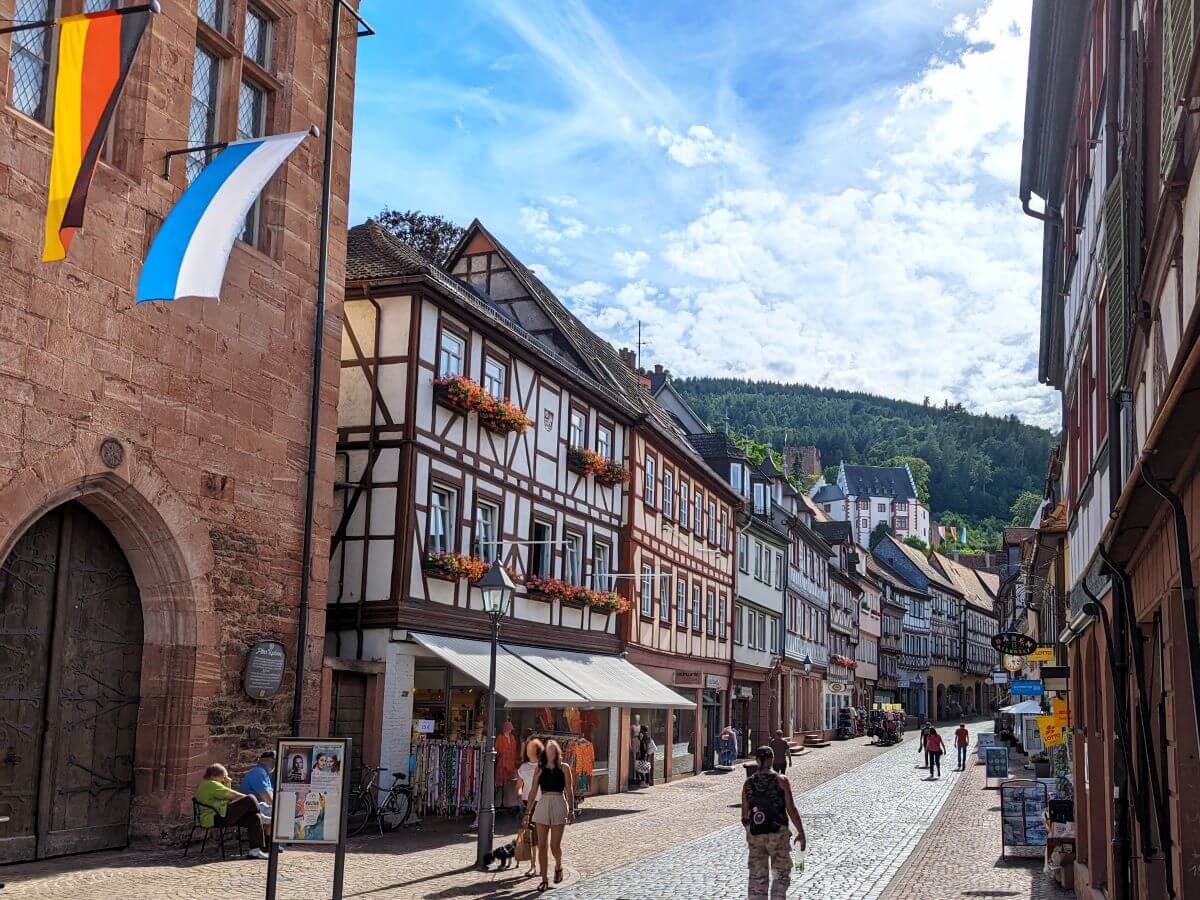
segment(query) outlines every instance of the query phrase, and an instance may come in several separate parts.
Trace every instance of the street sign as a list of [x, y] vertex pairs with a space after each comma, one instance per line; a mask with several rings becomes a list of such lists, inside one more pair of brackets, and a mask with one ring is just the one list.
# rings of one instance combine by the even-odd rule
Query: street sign
[[1045, 663], [1054, 661], [1054, 650], [1053, 646], [1043, 645], [1038, 647], [1026, 657], [1027, 661], [1033, 663]]
[[1014, 696], [1042, 696], [1044, 693], [1043, 683], [1039, 680], [1014, 680], [1011, 684], [1011, 694]]
[[1034, 651], [1038, 645], [1034, 639], [1020, 632], [1006, 631], [994, 635], [991, 640], [991, 645], [997, 652], [1015, 656], [1025, 656]]

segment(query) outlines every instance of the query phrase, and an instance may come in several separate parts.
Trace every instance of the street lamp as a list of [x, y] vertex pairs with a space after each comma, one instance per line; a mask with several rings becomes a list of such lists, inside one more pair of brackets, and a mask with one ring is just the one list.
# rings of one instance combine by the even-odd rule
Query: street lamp
[[500, 625], [501, 619], [507, 612], [514, 590], [514, 584], [504, 567], [497, 560], [492, 563], [488, 571], [480, 580], [477, 585], [481, 592], [483, 608], [490, 618], [491, 629], [490, 662], [488, 690], [487, 752], [482, 773], [479, 822], [477, 837], [477, 865], [483, 868], [485, 856], [493, 850], [495, 807], [494, 802], [496, 753], [495, 749], [496, 687], [496, 666]]
[[813, 668], [813, 664], [809, 655], [807, 653], [802, 663], [804, 672], [806, 675], [810, 675]]

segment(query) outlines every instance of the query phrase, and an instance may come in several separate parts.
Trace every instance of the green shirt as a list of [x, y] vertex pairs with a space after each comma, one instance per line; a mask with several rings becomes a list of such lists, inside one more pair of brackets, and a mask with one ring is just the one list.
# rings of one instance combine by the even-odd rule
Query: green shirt
[[[239, 798], [240, 794], [220, 781], [207, 779], [200, 783], [195, 793], [195, 799], [199, 802], [216, 810], [216, 815], [224, 817], [230, 803]], [[200, 812], [200, 824], [204, 827], [212, 827], [215, 823], [212, 809], [201, 807]]]

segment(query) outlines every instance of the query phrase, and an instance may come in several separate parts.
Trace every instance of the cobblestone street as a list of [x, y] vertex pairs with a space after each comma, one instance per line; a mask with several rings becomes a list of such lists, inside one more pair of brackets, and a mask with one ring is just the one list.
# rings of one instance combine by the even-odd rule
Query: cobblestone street
[[[959, 897], [1059, 900], [1068, 896], [1054, 887], [1034, 860], [1020, 860], [998, 865], [999, 841], [995, 793], [982, 790], [982, 767], [972, 765], [961, 775], [950, 764], [939, 781], [924, 780], [912, 735], [901, 745], [886, 751], [857, 739], [804, 755], [789, 772], [810, 840], [807, 870], [794, 876], [790, 897], [860, 900], [940, 900]], [[613, 900], [623, 898], [737, 898], [746, 894], [746, 850], [736, 808], [742, 778], [736, 774], [688, 779], [648, 791], [588, 799], [581, 821], [566, 834], [566, 879], [552, 894], [562, 900]], [[0, 873], [9, 884], [2, 896], [17, 898], [206, 898], [255, 898], [263, 896], [265, 865], [251, 861], [198, 860], [194, 849], [186, 861], [174, 852], [102, 854], [10, 867]], [[461, 821], [405, 829], [402, 833], [353, 842], [347, 861], [345, 896], [389, 900], [404, 898], [533, 897], [536, 882], [514, 871], [483, 876], [471, 868], [475, 842]], [[305, 851], [283, 856], [279, 900], [313, 900], [329, 897], [332, 860], [328, 853]], [[511, 831], [512, 821], [505, 819], [499, 837]]]

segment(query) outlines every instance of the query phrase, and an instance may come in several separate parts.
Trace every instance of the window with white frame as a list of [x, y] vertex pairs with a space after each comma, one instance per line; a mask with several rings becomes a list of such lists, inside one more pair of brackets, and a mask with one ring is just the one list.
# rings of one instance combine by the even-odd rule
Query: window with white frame
[[774, 585], [776, 590], [782, 590], [784, 586], [783, 577], [783, 554], [778, 551], [775, 555]]
[[769, 645], [768, 649], [773, 653], [779, 652], [779, 621], [772, 617], [770, 620], [770, 628]]
[[551, 525], [545, 522], [534, 520], [531, 532], [530, 559], [530, 575], [542, 578], [550, 578], [553, 553], [553, 529]]
[[717, 633], [720, 640], [725, 640], [727, 633], [727, 600], [725, 596], [721, 596], [719, 601], [718, 616], [718, 628]]
[[765, 515], [769, 513], [769, 505], [770, 499], [766, 484], [762, 482], [755, 482], [753, 485], [754, 507], [754, 513], [761, 515]]
[[597, 431], [597, 443], [596, 450], [598, 454], [607, 460], [611, 460], [613, 456], [613, 432], [610, 427], [603, 425], [599, 425]]
[[692, 588], [691, 597], [691, 622], [693, 630], [700, 631], [701, 627], [701, 588], [699, 584], [694, 584]]
[[592, 583], [594, 589], [604, 591], [612, 590], [610, 577], [611, 569], [611, 549], [608, 544], [594, 541], [593, 550], [593, 560]]
[[747, 534], [743, 532], [738, 534], [738, 561], [739, 569], [743, 572], [749, 572], [749, 538]]
[[447, 553], [453, 550], [455, 491], [435, 484], [431, 489], [430, 498], [429, 521], [427, 540], [427, 551], [431, 554]]
[[693, 519], [694, 532], [698, 536], [703, 536], [703, 496], [701, 491], [697, 489], [694, 496]]
[[644, 499], [647, 504], [654, 505], [656, 501], [656, 489], [657, 485], [656, 470], [656, 462], [655, 458], [647, 455], [645, 459]]
[[706, 630], [709, 635], [713, 635], [715, 631], [715, 590], [709, 589], [706, 596], [706, 604], [705, 608], [706, 620]]
[[734, 635], [733, 639], [735, 644], [740, 645], [743, 643], [743, 623], [744, 607], [740, 604], [735, 604], [733, 626], [734, 624]]
[[744, 489], [744, 467], [739, 463], [731, 463], [730, 472], [730, 483], [733, 488], [739, 495], [743, 493]]
[[660, 619], [664, 622], [670, 622], [671, 618], [672, 578], [671, 574], [667, 573], [662, 573], [659, 579], [659, 591]]
[[648, 616], [652, 615], [653, 607], [653, 600], [652, 596], [654, 575], [652, 566], [643, 563], [641, 571], [641, 612], [643, 616]]
[[475, 555], [480, 559], [489, 564], [500, 558], [499, 523], [499, 507], [493, 503], [476, 500], [475, 534]]
[[719, 529], [719, 544], [722, 550], [728, 551], [729, 547], [729, 536], [727, 514], [723, 508], [720, 514]]
[[465, 343], [459, 336], [448, 330], [442, 329], [439, 346], [438, 369], [439, 376], [444, 378], [463, 375], [465, 370]]
[[717, 544], [717, 538], [716, 534], [717, 526], [716, 503], [710, 501], [708, 505], [708, 520], [707, 524], [708, 542], [711, 544]]
[[745, 644], [747, 648], [752, 650], [757, 649], [757, 629], [756, 625], [757, 619], [757, 612], [751, 608], [745, 609], [746, 621]]
[[674, 482], [672, 472], [664, 471], [662, 478], [662, 512], [666, 518], [672, 518], [674, 514]]
[[763, 578], [763, 545], [757, 539], [754, 543], [754, 578], [760, 582]]
[[882, 502], [877, 504], [877, 512], [882, 513], [886, 512], [886, 505]]
[[766, 620], [766, 615], [760, 613], [758, 617], [758, 645], [760, 649], [767, 649]]
[[569, 430], [568, 441], [571, 446], [579, 448], [586, 448], [586, 418], [583, 412], [576, 410], [571, 410], [569, 418]]
[[583, 581], [582, 563], [583, 557], [583, 537], [577, 534], [567, 534], [564, 546], [564, 564], [563, 569], [564, 579], [573, 585], [582, 585]]
[[688, 482], [681, 480], [679, 488], [679, 498], [678, 502], [679, 510], [679, 524], [681, 529], [685, 529], [689, 527], [690, 518], [689, 514], [690, 510], [690, 494]]
[[489, 356], [485, 358], [483, 376], [483, 387], [490, 396], [496, 399], [504, 399], [506, 387], [506, 380], [507, 370], [505, 364], [493, 357]]
[[676, 621], [678, 625], [683, 626], [687, 625], [687, 587], [685, 579], [681, 577], [676, 581]]

